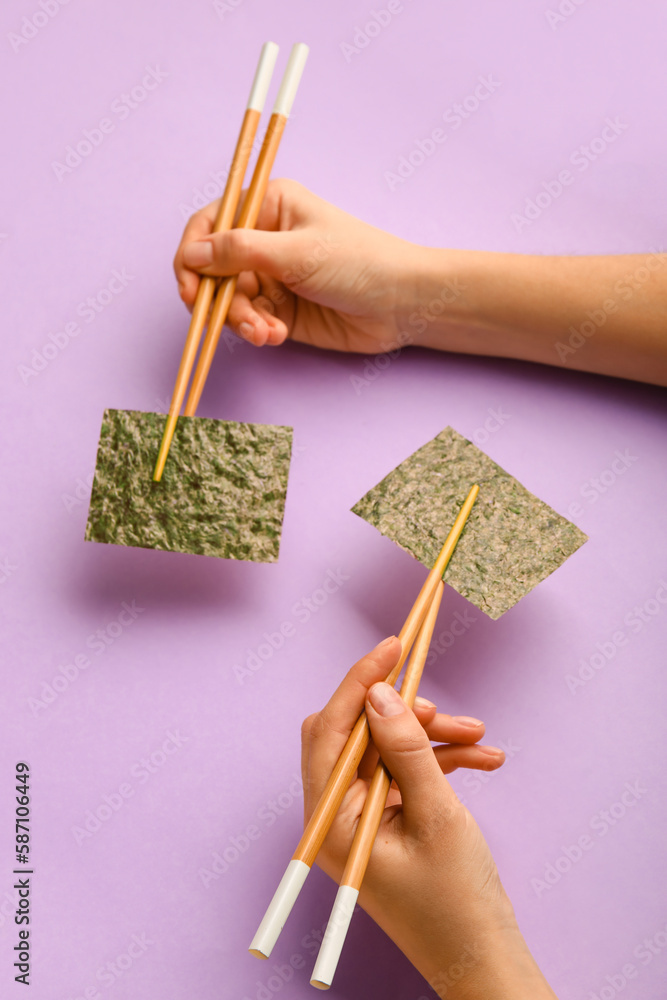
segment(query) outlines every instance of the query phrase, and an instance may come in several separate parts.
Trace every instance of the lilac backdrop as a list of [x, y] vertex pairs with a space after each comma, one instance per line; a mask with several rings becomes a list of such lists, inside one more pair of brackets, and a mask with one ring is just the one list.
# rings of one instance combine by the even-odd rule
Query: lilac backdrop
[[[5, 454], [1, 535], [4, 658], [0, 888], [0, 979], [3, 997], [25, 995], [13, 978], [13, 766], [24, 758], [33, 768], [32, 998], [307, 998], [315, 945], [335, 892], [321, 872], [313, 873], [269, 963], [257, 963], [245, 949], [300, 831], [299, 722], [323, 704], [351, 662], [399, 626], [424, 575], [421, 567], [348, 510], [383, 475], [448, 424], [475, 440], [499, 463], [589, 534], [590, 542], [518, 606], [494, 624], [450, 591], [440, 618], [441, 652], [422, 689], [445, 710], [484, 717], [490, 742], [506, 746], [509, 762], [495, 776], [457, 775], [452, 781], [483, 827], [535, 956], [561, 999], [666, 997], [663, 704], [667, 602], [664, 393], [656, 388], [526, 364], [408, 351], [381, 371], [367, 359], [288, 346], [279, 350], [221, 347], [199, 410], [206, 417], [293, 424], [295, 443], [279, 564], [257, 565], [83, 543], [89, 488], [103, 408], [166, 409], [188, 323], [170, 272], [172, 255], [198, 190], [213, 196], [232, 150], [261, 40], [281, 43], [280, 68], [293, 40], [313, 48], [275, 173], [293, 177], [355, 214], [412, 240], [438, 245], [538, 253], [638, 253], [665, 249], [664, 6], [656, 0], [597, 4], [548, 2], [393, 3], [390, 22], [371, 2], [96, 3], [12, 0], [2, 10], [4, 176], [0, 244], [3, 272]], [[335, 981], [334, 997], [432, 998], [426, 983], [364, 914], [358, 913]], [[296, 632], [241, 684], [234, 673], [287, 620]], [[105, 117], [113, 124], [92, 153], [66, 172], [55, 164]], [[569, 165], [575, 181], [524, 224], [514, 217]], [[388, 176], [436, 129], [448, 137], [399, 184]], [[616, 138], [584, 170], [569, 160], [602, 133], [606, 118], [616, 122]], [[493, 91], [457, 128], [446, 111], [472, 94], [482, 76]], [[307, 621], [304, 606], [331, 572], [341, 584]], [[84, 303], [107, 288], [116, 270], [113, 300], [91, 316]], [[152, 69], [146, 99], [134, 107], [118, 104]], [[449, 648], [448, 625], [467, 610], [475, 621]], [[293, 959], [298, 968], [287, 982], [275, 971]], [[215, 853], [229, 860], [226, 872], [213, 872]], [[588, 851], [570, 850], [586, 834]], [[623, 986], [626, 963], [637, 973]], [[571, 691], [567, 678], [588, 678]]]

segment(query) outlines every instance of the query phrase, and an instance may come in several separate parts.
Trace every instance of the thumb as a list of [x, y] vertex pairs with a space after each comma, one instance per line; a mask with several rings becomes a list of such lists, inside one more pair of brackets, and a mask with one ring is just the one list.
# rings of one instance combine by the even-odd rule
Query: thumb
[[370, 689], [366, 701], [366, 710], [373, 741], [380, 756], [400, 790], [405, 818], [408, 823], [414, 822], [420, 825], [430, 823], [438, 807], [453, 808], [457, 802], [456, 795], [442, 773], [426, 733], [414, 714], [391, 685], [383, 682], [374, 684]]
[[237, 274], [243, 271], [261, 271], [280, 281], [284, 281], [297, 270], [299, 263], [305, 256], [304, 240], [301, 233], [293, 231], [280, 232], [246, 229], [234, 229], [212, 234], [204, 239], [188, 243], [183, 249], [183, 258], [185, 266], [208, 276], [223, 276]]

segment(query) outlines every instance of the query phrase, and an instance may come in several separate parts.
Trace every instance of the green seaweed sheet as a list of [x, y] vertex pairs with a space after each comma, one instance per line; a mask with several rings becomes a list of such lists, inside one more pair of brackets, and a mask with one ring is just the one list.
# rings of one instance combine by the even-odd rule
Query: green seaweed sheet
[[231, 559], [272, 562], [278, 559], [293, 435], [290, 427], [230, 422], [197, 417], [179, 417], [161, 483], [153, 482], [152, 476], [166, 420], [164, 414], [107, 409], [103, 418], [85, 538], [90, 541], [174, 551]]
[[447, 570], [446, 582], [492, 619], [497, 619], [555, 570], [588, 539], [583, 532], [534, 495], [472, 443], [452, 428], [448, 427], [403, 462], [361, 499], [352, 510], [430, 568], [434, 563], [459, 510], [473, 484], [479, 484], [479, 494]]

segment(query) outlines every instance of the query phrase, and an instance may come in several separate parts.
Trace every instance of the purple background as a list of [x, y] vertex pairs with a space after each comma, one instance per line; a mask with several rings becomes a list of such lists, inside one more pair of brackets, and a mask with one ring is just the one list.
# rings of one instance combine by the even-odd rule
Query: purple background
[[[564, 515], [578, 502], [576, 521], [591, 539], [565, 566], [495, 624], [449, 591], [437, 627], [445, 634], [455, 613], [471, 610], [475, 623], [427, 670], [422, 691], [444, 710], [485, 718], [488, 742], [504, 745], [511, 755], [500, 773], [451, 779], [486, 833], [534, 956], [562, 1000], [597, 996], [629, 961], [638, 973], [621, 991], [626, 999], [665, 997], [664, 738], [665, 597], [665, 405], [661, 389], [533, 365], [408, 350], [381, 373], [361, 358], [288, 346], [279, 350], [221, 347], [199, 411], [202, 416], [294, 425], [295, 443], [279, 564], [257, 565], [83, 543], [89, 488], [103, 408], [166, 409], [188, 322], [171, 274], [172, 257], [193, 199], [229, 161], [261, 41], [279, 41], [281, 70], [293, 40], [313, 47], [276, 169], [380, 227], [428, 244], [535, 253], [637, 253], [665, 248], [664, 4], [584, 3], [552, 28], [546, 16], [557, 2], [410, 2], [347, 61], [342, 46], [372, 19], [373, 4], [240, 1], [226, 3], [68, 3], [14, 51], [11, 39], [41, 7], [14, 0], [1, 13], [4, 167], [0, 252], [6, 283], [0, 306], [6, 347], [2, 375], [6, 450], [1, 484], [4, 671], [0, 821], [0, 992], [8, 997], [25, 995], [12, 976], [13, 765], [28, 759], [32, 772], [34, 1000], [68, 1000], [96, 988], [103, 999], [311, 997], [312, 936], [326, 922], [335, 887], [321, 872], [313, 873], [269, 963], [258, 964], [245, 950], [302, 828], [298, 775], [300, 720], [323, 704], [353, 660], [401, 624], [425, 573], [421, 567], [348, 510], [354, 501], [404, 458], [450, 423]], [[331, 995], [344, 997], [431, 998], [429, 987], [365, 914], [358, 913]], [[518, 231], [511, 219], [611, 117], [628, 127], [532, 224]], [[501, 86], [401, 185], [391, 190], [385, 176], [443, 121], [443, 113], [490, 74]], [[106, 116], [115, 126], [101, 144], [59, 181], [52, 165]], [[297, 632], [241, 685], [233, 672], [286, 620]], [[205, 888], [201, 872], [251, 825], [262, 834]], [[124, 120], [111, 104], [140, 83], [150, 65], [167, 75]], [[585, 833], [593, 846], [547, 890], [532, 885]], [[113, 270], [125, 270], [127, 286], [89, 323], [76, 309], [107, 286]], [[307, 622], [294, 605], [317, 590], [330, 570], [347, 578]], [[32, 377], [20, 369], [72, 321], [81, 329]], [[107, 797], [121, 806], [79, 845], [74, 831]], [[35, 705], [79, 653], [91, 661], [43, 709]], [[107, 967], [126, 952], [136, 934], [145, 948], [119, 976]], [[89, 635], [112, 624], [113, 643], [96, 652], [87, 645]], [[293, 958], [304, 966], [283, 986], [271, 968]], [[616, 807], [626, 783], [639, 782], [639, 798], [626, 808]], [[123, 603], [144, 609], [117, 635]], [[633, 952], [657, 934], [656, 953], [644, 964]], [[571, 693], [566, 681], [583, 663], [590, 679]], [[171, 731], [187, 739], [167, 757], [159, 751]], [[617, 450], [632, 456], [620, 475], [609, 472]], [[619, 818], [601, 834], [600, 811], [611, 809]], [[615, 655], [588, 669], [598, 645]], [[496, 431], [483, 430], [493, 410], [505, 416]], [[157, 760], [144, 781], [138, 761]], [[357, 392], [351, 376], [368, 378]]]

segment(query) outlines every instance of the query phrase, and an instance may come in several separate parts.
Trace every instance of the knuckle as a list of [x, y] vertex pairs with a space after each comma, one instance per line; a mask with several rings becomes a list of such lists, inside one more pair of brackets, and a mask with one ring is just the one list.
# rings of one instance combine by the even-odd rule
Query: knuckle
[[224, 239], [220, 241], [223, 249], [226, 249], [230, 255], [245, 258], [251, 246], [252, 236], [249, 230], [241, 228], [231, 230], [224, 234]]
[[264, 295], [258, 295], [253, 301], [253, 303], [258, 310], [274, 315], [276, 310], [273, 301]]
[[306, 742], [310, 740], [319, 717], [319, 713], [313, 713], [306, 718], [302, 723], [301, 728], [301, 736], [303, 741]]
[[422, 755], [425, 747], [423, 733], [407, 732], [399, 733], [394, 738], [392, 749], [395, 753], [407, 756]]
[[286, 195], [294, 195], [304, 190], [303, 185], [293, 179], [284, 177], [280, 177], [269, 182], [269, 187], [273, 193], [281, 196]]

